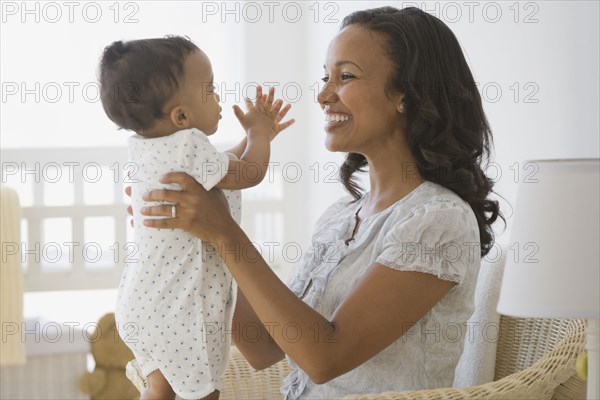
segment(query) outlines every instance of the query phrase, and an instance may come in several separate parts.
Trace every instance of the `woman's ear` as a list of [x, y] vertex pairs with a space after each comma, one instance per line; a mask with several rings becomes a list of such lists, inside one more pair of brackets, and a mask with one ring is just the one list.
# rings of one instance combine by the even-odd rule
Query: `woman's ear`
[[186, 111], [184, 107], [176, 106], [171, 111], [169, 115], [172, 123], [176, 127], [180, 129], [184, 129], [189, 128], [190, 120]]
[[405, 109], [404, 101], [405, 97], [404, 94], [400, 94], [397, 98], [397, 111], [400, 113], [405, 113], [406, 110]]

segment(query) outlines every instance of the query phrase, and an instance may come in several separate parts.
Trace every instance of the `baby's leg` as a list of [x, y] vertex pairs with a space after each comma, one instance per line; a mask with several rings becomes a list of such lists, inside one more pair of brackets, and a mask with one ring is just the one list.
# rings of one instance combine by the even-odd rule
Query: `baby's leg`
[[176, 395], [168, 382], [160, 370], [157, 369], [148, 375], [147, 379], [148, 385], [146, 389], [142, 394], [140, 400], [174, 400]]
[[219, 400], [220, 392], [221, 391], [216, 390], [207, 396], [199, 400]]

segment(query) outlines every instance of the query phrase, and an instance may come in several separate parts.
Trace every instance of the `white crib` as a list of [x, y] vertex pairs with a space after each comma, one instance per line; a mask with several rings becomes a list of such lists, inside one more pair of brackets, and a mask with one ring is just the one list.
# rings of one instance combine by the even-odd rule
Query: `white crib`
[[[25, 292], [113, 289], [117, 287], [126, 259], [135, 254], [135, 244], [131, 242], [131, 231], [126, 210], [127, 199], [123, 192], [127, 182], [127, 171], [133, 167], [128, 165], [126, 147], [114, 148], [42, 149], [2, 149], [2, 183], [17, 189], [21, 202], [21, 239], [10, 239], [10, 246], [2, 246], [3, 253], [19, 248], [23, 270], [23, 284]], [[43, 330], [50, 324], [62, 325], [62, 321], [37, 320], [38, 331], [33, 330], [37, 322], [32, 320], [19, 329], [29, 332], [24, 336], [27, 360], [25, 365], [1, 366], [0, 399], [76, 399], [87, 398], [78, 389], [78, 378], [87, 370], [89, 342], [82, 338], [81, 323], [74, 327], [74, 337], [65, 342], [63, 336], [57, 342]], [[293, 231], [298, 223], [293, 217], [284, 223], [283, 214], [289, 211], [291, 202], [283, 199], [291, 197], [278, 172], [274, 170], [271, 175], [275, 179], [254, 190], [244, 192], [243, 227], [259, 245], [264, 241], [263, 254], [268, 254], [273, 247], [273, 239], [279, 237], [279, 251], [286, 242], [286, 232]], [[276, 252], [276, 257], [270, 260], [275, 272], [285, 275], [286, 261]]]

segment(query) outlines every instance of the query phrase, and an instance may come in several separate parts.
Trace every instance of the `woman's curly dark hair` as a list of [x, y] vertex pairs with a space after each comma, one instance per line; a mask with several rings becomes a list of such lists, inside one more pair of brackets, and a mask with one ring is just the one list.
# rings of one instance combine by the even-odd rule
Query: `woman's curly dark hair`
[[[407, 141], [421, 176], [425, 179], [439, 184], [453, 191], [468, 203], [474, 212], [478, 222], [482, 256], [487, 254], [493, 246], [494, 234], [491, 226], [501, 215], [498, 202], [487, 198], [492, 191], [493, 181], [485, 175], [481, 165], [484, 159], [488, 158], [492, 136], [473, 77], [457, 39], [450, 29], [439, 19], [417, 8], [412, 7], [399, 10], [392, 6], [353, 12], [343, 20], [341, 29], [355, 23], [377, 33], [384, 39], [387, 55], [394, 65], [394, 72], [387, 85], [386, 91], [392, 93], [403, 92], [407, 121]], [[361, 196], [360, 188], [352, 175], [367, 166], [367, 160], [362, 154], [348, 153], [340, 171], [342, 181], [347, 190], [357, 199]]]

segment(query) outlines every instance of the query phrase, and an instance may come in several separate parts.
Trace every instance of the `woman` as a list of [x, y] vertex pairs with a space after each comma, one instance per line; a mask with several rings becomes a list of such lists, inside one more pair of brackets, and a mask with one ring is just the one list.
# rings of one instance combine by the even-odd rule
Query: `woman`
[[[342, 23], [342, 29], [329, 46], [325, 60], [325, 86], [317, 98], [326, 115], [326, 148], [347, 153], [340, 175], [351, 197], [340, 200], [327, 209], [316, 224], [311, 248], [293, 272], [288, 288], [277, 278], [229, 215], [218, 191], [207, 192], [183, 173], [170, 173], [161, 181], [181, 184], [183, 191], [156, 190], [147, 194], [144, 200], [176, 203], [177, 218], [147, 219], [146, 226], [183, 229], [214, 245], [241, 288], [234, 318], [237, 327], [232, 339], [254, 368], [265, 368], [287, 356], [293, 368], [282, 389], [287, 398], [339, 398], [347, 394], [422, 389], [451, 385], [464, 340], [465, 324], [473, 310], [473, 295], [481, 258], [493, 244], [492, 224], [499, 215], [498, 203], [487, 198], [493, 186], [479, 165], [487, 153], [491, 135], [474, 81], [455, 36], [440, 20], [414, 7], [401, 10], [388, 7], [351, 13]], [[363, 194], [352, 175], [368, 165], [370, 190]], [[171, 206], [153, 206], [144, 211], [145, 215], [171, 216]], [[262, 327], [260, 340], [241, 335], [247, 323]]]

